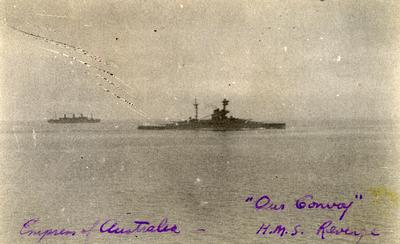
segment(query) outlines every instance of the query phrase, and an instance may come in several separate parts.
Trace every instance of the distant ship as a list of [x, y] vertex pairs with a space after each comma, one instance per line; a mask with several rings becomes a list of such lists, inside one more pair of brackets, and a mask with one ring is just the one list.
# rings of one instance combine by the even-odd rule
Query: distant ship
[[100, 119], [94, 119], [92, 114], [90, 119], [82, 114], [78, 117], [75, 116], [75, 114], [72, 114], [72, 117], [67, 117], [65, 113], [64, 116], [57, 119], [50, 119], [49, 118], [48, 123], [63, 123], [61, 124], [68, 123], [96, 123], [100, 122]]
[[246, 119], [242, 119], [233, 117], [232, 116], [228, 117], [227, 115], [229, 112], [226, 108], [229, 102], [226, 98], [222, 101], [223, 109], [218, 109], [220, 108], [215, 109], [211, 115], [211, 119], [198, 119], [198, 104], [196, 98], [194, 104], [195, 110], [195, 118], [190, 118], [184, 121], [179, 121], [167, 124], [159, 125], [142, 125], [138, 126], [138, 129], [147, 130], [165, 130], [167, 129], [184, 130], [209, 129], [214, 130], [229, 130], [252, 129], [286, 129], [286, 123], [271, 123], [257, 122]]

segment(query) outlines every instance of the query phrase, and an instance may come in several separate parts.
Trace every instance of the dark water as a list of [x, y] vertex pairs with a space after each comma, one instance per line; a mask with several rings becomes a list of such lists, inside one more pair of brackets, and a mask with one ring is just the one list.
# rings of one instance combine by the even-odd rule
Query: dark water
[[[0, 129], [1, 165], [1, 202], [0, 243], [37, 243], [37, 238], [18, 235], [22, 225], [28, 218], [39, 217], [40, 221], [36, 228], [65, 228], [78, 229], [90, 227], [96, 220], [118, 219], [121, 225], [129, 226], [131, 220], [144, 219], [156, 224], [164, 217], [168, 217], [168, 221], [177, 224], [182, 232], [178, 235], [168, 234], [142, 234], [126, 236], [113, 236], [94, 233], [86, 240], [83, 236], [67, 237], [46, 237], [41, 243], [122, 243], [356, 243], [357, 238], [346, 236], [329, 237], [323, 242], [315, 233], [319, 225], [327, 219], [331, 219], [341, 227], [376, 229], [381, 235], [377, 237], [364, 237], [359, 243], [398, 243], [399, 206], [399, 130], [390, 125], [378, 125], [342, 127], [296, 127], [278, 131], [270, 130], [218, 132], [206, 131], [137, 131], [134, 124], [118, 122], [72, 125], [53, 125], [42, 123], [3, 124]], [[320, 201], [355, 201], [342, 222], [338, 220], [341, 212], [337, 211], [315, 210], [301, 211], [294, 208], [295, 200], [307, 194], [311, 194]], [[299, 223], [305, 235], [279, 237], [275, 235], [261, 237], [255, 233], [262, 223], [282, 224], [291, 228]], [[277, 203], [287, 203], [284, 212], [257, 211], [245, 200], [248, 195], [260, 196], [267, 194]], [[363, 200], [355, 200], [355, 194], [363, 194]]]

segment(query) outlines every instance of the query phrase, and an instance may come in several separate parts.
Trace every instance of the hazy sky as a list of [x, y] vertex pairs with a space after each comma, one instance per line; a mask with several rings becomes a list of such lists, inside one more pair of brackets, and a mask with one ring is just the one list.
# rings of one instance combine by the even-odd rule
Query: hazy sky
[[[400, 1], [359, 0], [233, 1], [200, 1], [56, 0], [9, 0], [1, 2], [1, 20], [0, 95], [1, 120], [34, 120], [52, 117], [54, 113], [75, 112], [92, 113], [103, 119], [142, 119], [124, 99], [135, 104], [150, 118], [186, 118], [193, 115], [193, 100], [196, 96], [200, 104], [200, 116], [206, 116], [225, 97], [231, 100], [229, 108], [234, 116], [269, 121], [300, 119], [375, 119], [399, 119], [400, 37]], [[40, 36], [34, 38], [11, 27]], [[55, 45], [52, 39], [69, 45]], [[86, 49], [88, 54], [70, 46]], [[112, 72], [112, 76], [100, 70]]]

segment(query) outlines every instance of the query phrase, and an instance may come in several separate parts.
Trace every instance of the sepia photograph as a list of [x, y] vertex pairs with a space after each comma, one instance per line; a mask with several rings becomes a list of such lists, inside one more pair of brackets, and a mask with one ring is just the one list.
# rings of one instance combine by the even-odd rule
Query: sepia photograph
[[0, 0], [0, 244], [76, 244], [123, 244], [127, 243], [190, 244], [310, 243], [389, 244], [400, 243], [400, 129], [400, 1], [393, 0], [30, 0]]

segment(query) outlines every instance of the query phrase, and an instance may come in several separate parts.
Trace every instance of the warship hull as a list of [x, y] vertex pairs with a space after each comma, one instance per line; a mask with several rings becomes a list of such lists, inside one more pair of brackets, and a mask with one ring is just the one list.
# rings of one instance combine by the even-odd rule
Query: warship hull
[[286, 123], [262, 123], [258, 122], [246, 123], [217, 123], [210, 123], [207, 121], [205, 122], [191, 122], [187, 123], [183, 122], [174, 123], [162, 125], [142, 125], [138, 126], [138, 129], [143, 130], [229, 130], [262, 129], [286, 129]]

